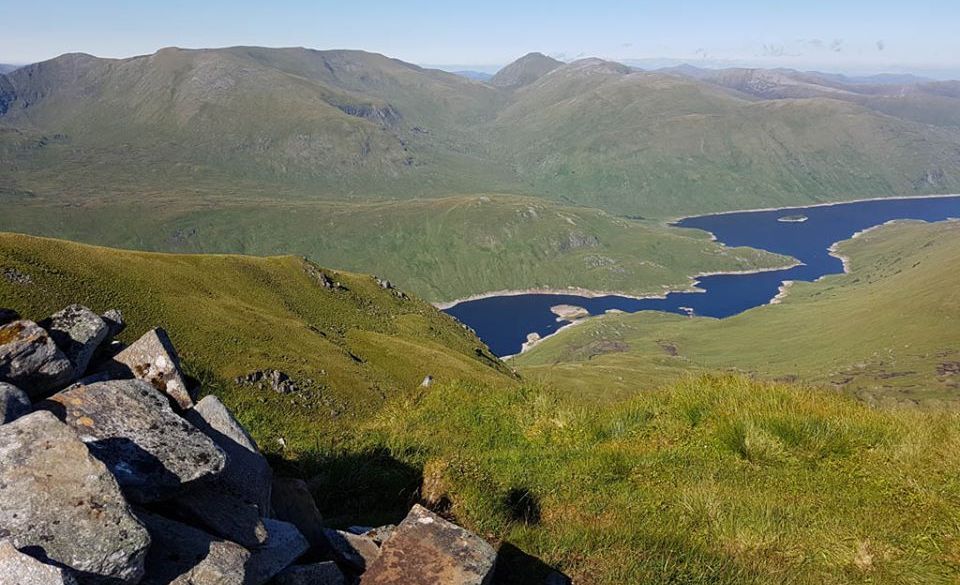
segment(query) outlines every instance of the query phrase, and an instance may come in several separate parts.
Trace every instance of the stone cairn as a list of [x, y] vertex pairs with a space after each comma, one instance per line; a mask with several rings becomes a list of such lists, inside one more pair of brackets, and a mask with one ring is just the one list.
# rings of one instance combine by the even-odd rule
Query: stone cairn
[[101, 315], [75, 304], [39, 322], [21, 319], [15, 311], [0, 308], [0, 585], [265, 585], [397, 584], [480, 585], [491, 580], [497, 553], [484, 540], [417, 505], [398, 526], [341, 531], [327, 528], [303, 480], [275, 477], [253, 439], [219, 400], [212, 394], [198, 401], [182, 372], [174, 346], [163, 329], [152, 329], [128, 347], [113, 339], [124, 329], [123, 315], [114, 310]]

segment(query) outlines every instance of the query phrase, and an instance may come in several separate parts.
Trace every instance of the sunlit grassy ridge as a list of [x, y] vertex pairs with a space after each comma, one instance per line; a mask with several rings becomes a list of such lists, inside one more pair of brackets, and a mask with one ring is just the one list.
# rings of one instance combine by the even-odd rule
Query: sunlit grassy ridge
[[529, 376], [542, 376], [573, 391], [608, 397], [631, 392], [637, 380], [666, 380], [692, 370], [736, 369], [769, 378], [799, 379], [845, 389], [871, 402], [918, 402], [932, 407], [947, 402], [956, 404], [960, 391], [960, 275], [951, 268], [960, 264], [960, 222], [931, 223], [903, 222], [878, 228], [839, 245], [839, 252], [850, 257], [850, 273], [827, 277], [818, 282], [793, 284], [784, 303], [760, 307], [729, 319], [688, 318], [658, 313], [603, 316], [550, 338], [515, 361]]
[[469, 295], [507, 289], [577, 287], [637, 294], [660, 294], [667, 288], [687, 288], [691, 276], [705, 271], [730, 271], [777, 267], [789, 263], [787, 258], [748, 248], [729, 248], [709, 240], [705, 233], [666, 227], [656, 222], [621, 219], [598, 210], [557, 205], [530, 197], [479, 195], [426, 200], [356, 203], [321, 201], [283, 201], [272, 198], [242, 201], [221, 198], [213, 202], [162, 197], [119, 206], [113, 198], [88, 198], [65, 207], [60, 199], [18, 198], [5, 201], [0, 194], [0, 228], [129, 248], [190, 252], [234, 252], [262, 255], [299, 253], [323, 265], [381, 275], [431, 301], [447, 301]]
[[[121, 309], [129, 325], [121, 338], [129, 343], [154, 325], [167, 328], [189, 371], [206, 384], [206, 391], [220, 392], [268, 449], [290, 458], [336, 437], [381, 406], [387, 396], [414, 390], [428, 374], [439, 380], [468, 379], [513, 383], [509, 374], [477, 338], [452, 319], [416, 298], [402, 299], [381, 287], [369, 276], [325, 270], [294, 256], [264, 258], [224, 255], [180, 255], [131, 252], [11, 234], [0, 234], [0, 306], [14, 308], [26, 317], [38, 320], [71, 303], [81, 303], [101, 312], [112, 307]], [[266, 390], [235, 386], [233, 378], [261, 369], [278, 369], [290, 375], [304, 391], [300, 395], [285, 396]], [[344, 288], [325, 288], [316, 276], [320, 272]], [[282, 437], [289, 447], [285, 452], [277, 444]], [[6, 278], [7, 271], [17, 271], [17, 279]]]
[[369, 442], [416, 466], [424, 466], [434, 496], [441, 492], [452, 502], [450, 512], [468, 525], [559, 566], [581, 583], [728, 583], [732, 584], [955, 583], [960, 576], [960, 419], [957, 414], [875, 410], [839, 394], [783, 384], [763, 384], [740, 377], [689, 377], [667, 388], [637, 384], [635, 398], [605, 407], [538, 387], [504, 390], [451, 384], [402, 401], [379, 415]]

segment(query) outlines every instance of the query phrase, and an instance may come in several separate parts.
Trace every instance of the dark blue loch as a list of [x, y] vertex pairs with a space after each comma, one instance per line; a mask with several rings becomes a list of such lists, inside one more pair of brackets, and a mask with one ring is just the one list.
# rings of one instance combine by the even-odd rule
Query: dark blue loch
[[595, 316], [612, 309], [628, 312], [651, 310], [687, 314], [691, 308], [695, 315], [724, 318], [767, 303], [776, 296], [783, 280], [813, 281], [825, 275], [843, 272], [842, 262], [828, 252], [834, 243], [850, 238], [857, 232], [895, 220], [939, 221], [960, 217], [960, 196], [939, 197], [873, 200], [813, 207], [738, 212], [685, 218], [673, 224], [679, 227], [706, 230], [726, 245], [759, 248], [795, 258], [803, 264], [789, 269], [746, 274], [726, 274], [705, 276], [698, 279], [697, 286], [705, 292], [672, 292], [662, 299], [635, 299], [621, 296], [585, 297], [572, 294], [530, 294], [492, 297], [458, 303], [445, 311], [475, 330], [497, 356], [517, 354], [528, 334], [534, 332], [545, 338], [567, 323], [558, 320], [549, 308], [561, 304], [581, 306]]

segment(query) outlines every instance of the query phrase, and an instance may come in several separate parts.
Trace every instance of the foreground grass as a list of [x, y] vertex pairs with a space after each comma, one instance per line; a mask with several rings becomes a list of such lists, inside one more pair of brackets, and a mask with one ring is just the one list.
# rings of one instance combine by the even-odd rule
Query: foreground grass
[[[367, 439], [367, 449], [385, 449], [399, 461], [424, 471], [430, 497], [449, 501], [449, 513], [480, 532], [560, 567], [581, 583], [812, 583], [955, 583], [960, 574], [960, 416], [955, 414], [873, 410], [843, 395], [782, 384], [764, 384], [740, 377], [705, 376], [685, 379], [663, 390], [642, 392], [630, 400], [600, 409], [535, 386], [512, 391], [457, 383], [396, 402], [378, 416]], [[502, 582], [532, 582], [520, 563], [499, 575]]]
[[850, 273], [793, 285], [783, 303], [760, 307], [728, 319], [690, 318], [654, 313], [602, 316], [550, 338], [512, 362], [530, 377], [541, 378], [574, 393], [601, 399], [632, 394], [638, 379], [649, 382], [675, 378], [693, 370], [729, 369], [782, 380], [800, 380], [844, 389], [875, 405], [919, 404], [933, 408], [957, 404], [960, 373], [960, 283], [954, 267], [960, 263], [960, 222], [935, 223], [903, 222], [873, 230], [840, 246], [840, 252], [850, 258]]

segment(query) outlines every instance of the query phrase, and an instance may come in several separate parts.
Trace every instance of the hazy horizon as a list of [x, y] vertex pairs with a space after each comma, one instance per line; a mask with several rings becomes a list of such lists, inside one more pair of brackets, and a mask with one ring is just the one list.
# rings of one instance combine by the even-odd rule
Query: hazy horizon
[[910, 73], [938, 78], [960, 77], [960, 39], [951, 29], [960, 19], [960, 4], [938, 0], [919, 0], [912, 3], [854, 0], [842, 4], [819, 1], [777, 6], [751, 0], [737, 0], [720, 5], [702, 0], [671, 6], [641, 1], [625, 6], [606, 0], [588, 4], [573, 1], [513, 3], [495, 0], [481, 6], [460, 2], [436, 3], [421, 1], [400, 4], [372, 0], [361, 13], [342, 3], [289, 0], [269, 6], [253, 2], [216, 0], [197, 5], [181, 1], [147, 5], [101, 0], [80, 4], [49, 0], [5, 6], [0, 12], [11, 25], [0, 40], [0, 62], [20, 65], [49, 59], [64, 53], [83, 52], [102, 57], [117, 58], [148, 54], [167, 46], [198, 48], [244, 45], [265, 46], [301, 46], [320, 49], [359, 49], [380, 53], [412, 63], [450, 69], [470, 69], [489, 73], [525, 54], [536, 50], [564, 61], [590, 56], [633, 64], [650, 62], [681, 63], [713, 68], [735, 66], [800, 69], [849, 74]]

